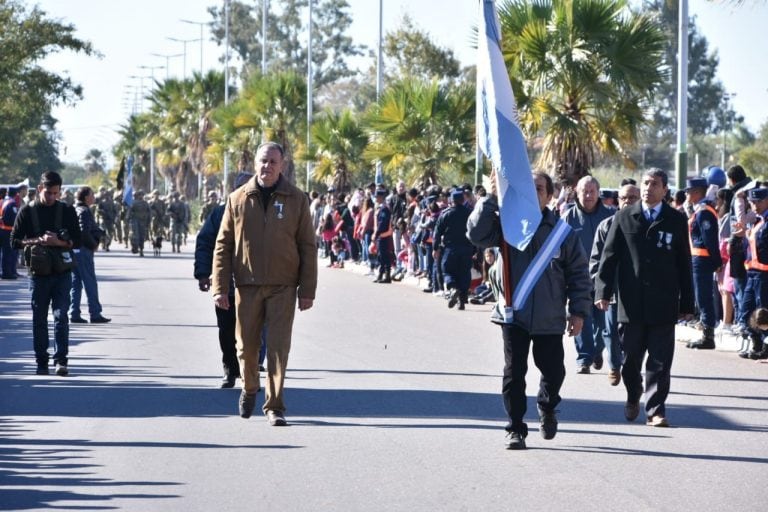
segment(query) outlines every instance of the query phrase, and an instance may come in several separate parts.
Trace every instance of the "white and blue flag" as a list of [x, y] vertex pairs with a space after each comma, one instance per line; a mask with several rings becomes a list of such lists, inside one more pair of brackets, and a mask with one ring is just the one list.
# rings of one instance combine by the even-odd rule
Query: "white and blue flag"
[[480, 149], [491, 162], [496, 169], [501, 227], [505, 241], [519, 250], [524, 250], [533, 237], [542, 217], [532, 176], [525, 141], [518, 122], [516, 106], [508, 73], [500, 47], [501, 33], [494, 0], [484, 0], [480, 2], [481, 12], [478, 35], [477, 84], [476, 110], [477, 114], [477, 142]]
[[126, 160], [127, 176], [125, 180], [125, 186], [123, 196], [123, 201], [126, 206], [131, 206], [133, 201], [133, 176], [132, 172], [134, 159], [129, 155]]

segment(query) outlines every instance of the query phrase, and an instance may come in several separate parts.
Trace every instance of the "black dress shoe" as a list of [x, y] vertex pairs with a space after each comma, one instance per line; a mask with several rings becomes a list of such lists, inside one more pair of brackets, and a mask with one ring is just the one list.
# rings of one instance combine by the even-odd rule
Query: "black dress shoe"
[[237, 377], [235, 376], [224, 376], [220, 384], [220, 388], [225, 389], [229, 388], [233, 388], [235, 385]]
[[91, 317], [90, 322], [93, 323], [108, 323], [112, 321], [110, 320], [112, 319], [101, 316], [97, 316], [95, 317]]
[[239, 413], [242, 418], [249, 418], [252, 414], [255, 408], [256, 396], [255, 394], [251, 395], [246, 394], [245, 391], [242, 391], [240, 396], [239, 403]]
[[87, 323], [89, 322], [81, 317], [73, 317], [70, 319], [70, 323]]

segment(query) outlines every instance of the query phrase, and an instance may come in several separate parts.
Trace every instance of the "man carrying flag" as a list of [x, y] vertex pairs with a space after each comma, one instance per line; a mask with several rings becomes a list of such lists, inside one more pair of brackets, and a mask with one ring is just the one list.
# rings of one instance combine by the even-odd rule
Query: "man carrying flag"
[[571, 336], [578, 334], [591, 308], [591, 286], [586, 255], [577, 237], [547, 206], [555, 191], [551, 178], [545, 173], [531, 173], [524, 139], [518, 125], [513, 94], [500, 48], [500, 31], [493, 0], [485, 0], [482, 5], [478, 44], [477, 87], [478, 143], [482, 151], [493, 162], [498, 200], [493, 196], [478, 203], [467, 224], [468, 236], [473, 243], [481, 247], [500, 246], [502, 255], [500, 259], [503, 295], [499, 301], [494, 321], [501, 324], [505, 356], [502, 395], [508, 417], [506, 445], [507, 449], [524, 449], [528, 430], [524, 418], [526, 410], [525, 380], [529, 350], [532, 342], [534, 360], [541, 373], [537, 402], [542, 438], [553, 439], [557, 432], [556, 407], [561, 400], [559, 392], [565, 377], [563, 334], [566, 329]]

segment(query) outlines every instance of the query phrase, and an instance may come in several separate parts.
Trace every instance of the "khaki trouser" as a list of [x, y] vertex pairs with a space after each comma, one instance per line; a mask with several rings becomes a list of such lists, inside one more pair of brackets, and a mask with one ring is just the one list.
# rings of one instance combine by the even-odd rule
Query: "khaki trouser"
[[267, 324], [267, 374], [263, 410], [285, 411], [283, 393], [285, 374], [291, 344], [292, 326], [296, 308], [297, 288], [290, 286], [241, 286], [236, 289], [235, 302], [237, 321], [236, 330], [237, 350], [244, 390], [246, 394], [255, 394], [259, 387], [259, 354], [263, 325]]

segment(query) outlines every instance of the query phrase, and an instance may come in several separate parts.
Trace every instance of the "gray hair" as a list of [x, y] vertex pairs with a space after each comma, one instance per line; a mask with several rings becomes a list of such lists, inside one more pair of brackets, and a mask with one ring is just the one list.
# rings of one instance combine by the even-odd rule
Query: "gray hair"
[[576, 185], [576, 189], [583, 189], [586, 185], [590, 183], [594, 183], [598, 190], [600, 189], [600, 183], [595, 177], [590, 175], [586, 175], [579, 179]]
[[276, 150], [280, 153], [281, 157], [284, 157], [284, 151], [283, 147], [279, 144], [272, 141], [268, 141], [261, 144], [257, 147], [256, 152], [257, 153], [263, 148], [272, 149]]

